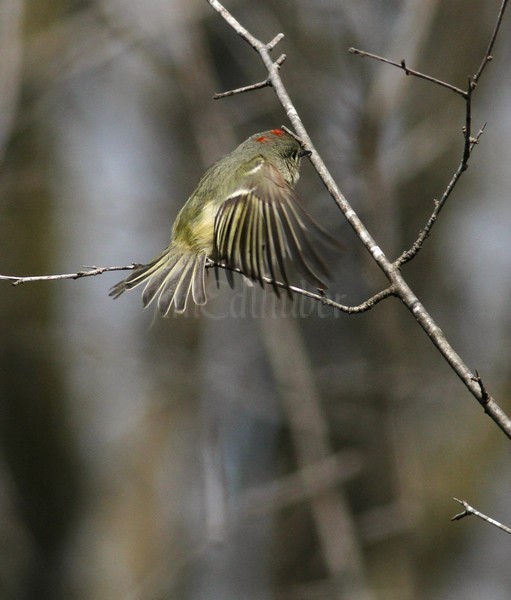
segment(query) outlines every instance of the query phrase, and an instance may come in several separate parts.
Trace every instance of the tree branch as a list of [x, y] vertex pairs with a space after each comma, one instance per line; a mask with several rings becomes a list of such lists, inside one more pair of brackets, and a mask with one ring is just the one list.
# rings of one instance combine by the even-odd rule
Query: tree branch
[[[365, 301], [357, 305], [350, 306], [341, 304], [328, 297], [324, 290], [320, 290], [313, 292], [296, 286], [288, 285], [265, 276], [262, 278], [265, 284], [274, 285], [280, 288], [317, 301], [336, 310], [349, 314], [359, 314], [368, 311], [381, 301], [393, 295], [394, 291], [391, 286], [375, 294]], [[124, 266], [112, 266], [108, 267], [86, 266], [83, 270], [70, 273], [50, 275], [32, 276], [16, 276], [0, 275], [0, 281], [8, 281], [14, 286], [29, 283], [45, 281], [68, 280], [73, 280], [100, 275], [106, 272], [128, 270], [132, 270], [142, 265], [134, 263]], [[243, 275], [243, 270], [207, 259], [206, 268], [220, 268], [224, 270], [228, 270]]]
[[443, 81], [407, 67], [404, 59], [399, 63], [377, 55], [351, 47], [348, 52], [364, 57], [368, 57], [392, 65], [405, 71], [406, 75], [412, 75], [426, 80], [455, 92], [463, 97], [466, 103], [465, 124], [463, 131], [465, 141], [461, 160], [459, 165], [440, 200], [434, 200], [434, 209], [428, 221], [416, 240], [408, 250], [404, 251], [394, 264], [398, 268], [415, 257], [422, 247], [436, 221], [438, 216], [461, 176], [468, 167], [469, 158], [474, 147], [478, 142], [485, 128], [486, 124], [481, 128], [476, 136], [472, 138], [471, 131], [472, 109], [472, 94], [476, 87], [481, 76], [489, 62], [493, 59], [492, 52], [504, 15], [508, 0], [503, 0], [490, 40], [487, 50], [475, 75], [469, 79], [466, 91]]
[[[329, 298], [324, 290], [318, 289], [317, 293], [306, 290], [297, 286], [289, 285], [266, 276], [262, 276], [262, 281], [269, 285], [276, 286], [287, 291], [288, 290], [294, 293], [320, 302], [324, 305], [348, 314], [359, 314], [367, 311], [383, 300], [395, 294], [392, 285], [374, 295], [362, 303], [353, 306], [341, 304]], [[244, 274], [241, 269], [234, 267], [208, 259], [206, 263], [206, 268], [219, 268], [237, 273], [242, 275]]]
[[493, 49], [503, 18], [506, 7], [508, 3], [508, 0], [503, 0], [501, 6], [496, 22], [487, 50], [476, 73], [472, 79], [472, 84], [474, 88], [478, 84], [479, 80], [487, 65], [493, 58], [492, 53]]
[[106, 272], [113, 271], [134, 270], [139, 264], [134, 263], [124, 266], [97, 267], [95, 266], [85, 266], [83, 270], [72, 273], [51, 275], [33, 276], [12, 276], [0, 275], [0, 280], [9, 281], [15, 286], [22, 284], [43, 281], [47, 281], [76, 279], [100, 275]]
[[[265, 80], [257, 83], [224, 92], [214, 94], [213, 99], [222, 99], [222, 98], [259, 89], [266, 87], [271, 86], [271, 82], [269, 78], [266, 78]], [[283, 64], [287, 57], [284, 53], [277, 60], [274, 64], [279, 67]]]
[[460, 520], [470, 515], [473, 515], [491, 524], [505, 532], [511, 535], [511, 528], [504, 525], [494, 519], [489, 517], [478, 511], [468, 504], [465, 500], [461, 500], [457, 498], [452, 498], [463, 506], [465, 510], [462, 512], [457, 514], [451, 518], [451, 521]]
[[393, 61], [375, 54], [352, 47], [347, 51], [363, 58], [366, 57], [394, 66], [403, 70], [406, 75], [411, 75], [431, 82], [451, 90], [465, 98], [467, 97], [467, 92], [453, 85], [436, 78], [410, 68], [408, 68], [404, 59], [399, 62]]
[[[399, 260], [393, 263], [387, 258], [340, 190], [315, 148], [284, 86], [279, 74], [279, 70], [271, 59], [269, 44], [265, 44], [252, 35], [226, 10], [218, 0], [208, 0], [209, 4], [221, 15], [237, 34], [256, 50], [267, 69], [272, 86], [291, 123], [307, 149], [311, 151], [310, 160], [331, 196], [349, 223], [390, 283], [392, 294], [398, 296], [411, 313], [441, 354], [486, 412], [511, 440], [511, 420], [498, 405], [492, 397], [484, 398], [479, 385], [474, 380], [474, 375], [448, 342], [442, 331], [413, 292], [401, 274]], [[502, 21], [503, 8], [498, 15], [498, 23]], [[273, 49], [278, 36], [270, 44]], [[469, 121], [469, 114], [465, 120]], [[492, 40], [496, 37], [495, 31]]]
[[[420, 232], [418, 237], [409, 249], [403, 252], [395, 262], [396, 266], [400, 268], [404, 264], [414, 258], [421, 249], [425, 240], [429, 237], [432, 228], [437, 220], [438, 216], [462, 175], [466, 171], [471, 153], [474, 147], [478, 142], [485, 129], [486, 123], [473, 139], [470, 135], [470, 129], [465, 125], [464, 130], [465, 142], [462, 156], [459, 165], [447, 186], [440, 200], [434, 200], [434, 209], [425, 226]], [[467, 124], [469, 121], [467, 110]], [[469, 104], [470, 98], [467, 102]]]
[[[413, 259], [421, 249], [425, 241], [429, 236], [439, 214], [462, 175], [467, 169], [472, 150], [479, 140], [484, 130], [485, 125], [480, 129], [476, 137], [472, 137], [471, 133], [472, 123], [472, 93], [476, 86], [477, 80], [488, 61], [484, 59], [477, 73], [473, 78], [469, 78], [466, 92], [443, 81], [407, 67], [404, 59], [399, 63], [377, 55], [354, 48], [350, 48], [349, 51], [362, 57], [366, 56], [404, 70], [407, 75], [412, 75], [424, 79], [442, 87], [446, 87], [464, 98], [465, 102], [465, 124], [463, 128], [464, 142], [462, 156], [459, 165], [447, 186], [440, 200], [434, 200], [434, 209], [425, 226], [420, 232], [418, 237], [409, 249], [403, 252], [394, 263], [397, 268]], [[506, 0], [499, 14], [497, 24], [500, 25]], [[498, 26], [494, 30], [490, 47], [493, 47]]]

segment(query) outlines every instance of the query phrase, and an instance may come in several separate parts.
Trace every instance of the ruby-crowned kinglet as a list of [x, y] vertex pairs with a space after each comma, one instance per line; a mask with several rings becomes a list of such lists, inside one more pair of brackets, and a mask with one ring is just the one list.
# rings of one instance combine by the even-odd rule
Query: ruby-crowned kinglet
[[[249, 279], [263, 284], [263, 276], [289, 284], [287, 268], [291, 264], [296, 271], [316, 287], [325, 287], [321, 277], [328, 277], [327, 269], [307, 236], [308, 232], [318, 233], [321, 239], [328, 241], [327, 234], [304, 210], [292, 189], [299, 177], [300, 158], [308, 154], [293, 137], [280, 128], [253, 135], [207, 170], [194, 191], [179, 213], [173, 226], [170, 244], [160, 255], [146, 265], [137, 266], [130, 275], [111, 289], [110, 295], [116, 298], [125, 291], [144, 283], [143, 303], [146, 307], [157, 297], [159, 311], [166, 317], [172, 306], [177, 313], [184, 312], [190, 296], [197, 305], [206, 304], [205, 277], [207, 259], [238, 269]], [[227, 271], [229, 282], [232, 286], [232, 273]], [[274, 291], [279, 295], [279, 288], [273, 284]]]

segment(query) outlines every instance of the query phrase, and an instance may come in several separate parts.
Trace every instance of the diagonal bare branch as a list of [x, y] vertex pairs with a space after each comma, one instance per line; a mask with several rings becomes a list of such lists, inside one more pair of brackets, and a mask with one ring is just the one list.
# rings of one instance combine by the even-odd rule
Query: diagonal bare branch
[[[401, 274], [399, 262], [393, 263], [387, 258], [338, 187], [323, 161], [315, 149], [309, 136], [285, 88], [277, 68], [270, 56], [268, 45], [257, 39], [234, 18], [218, 0], [208, 0], [209, 4], [221, 15], [237, 34], [256, 50], [268, 71], [269, 79], [280, 103], [284, 109], [297, 134], [302, 140], [305, 148], [311, 152], [310, 160], [329, 193], [361, 241], [389, 281], [395, 295], [400, 298], [441, 354], [486, 412], [511, 440], [511, 419], [500, 407], [491, 396], [484, 398], [472, 372], [452, 347], [440, 328], [419, 300]], [[467, 122], [471, 113], [467, 113]]]

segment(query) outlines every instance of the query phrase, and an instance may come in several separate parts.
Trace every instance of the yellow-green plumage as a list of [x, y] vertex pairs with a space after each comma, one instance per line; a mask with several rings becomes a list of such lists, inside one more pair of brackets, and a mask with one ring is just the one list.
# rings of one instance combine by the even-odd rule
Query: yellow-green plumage
[[[300, 157], [305, 154], [296, 140], [282, 130], [276, 129], [252, 136], [206, 171], [192, 194], [179, 213], [173, 226], [170, 244], [161, 254], [149, 263], [136, 268], [129, 276], [112, 288], [110, 295], [116, 298], [125, 291], [144, 283], [143, 302], [145, 307], [157, 298], [159, 311], [166, 316], [173, 307], [176, 312], [184, 312], [190, 296], [197, 305], [206, 304], [205, 277], [207, 258], [240, 270], [250, 279], [262, 283], [265, 276], [289, 284], [287, 268], [291, 263], [295, 270], [315, 286], [325, 287], [321, 277], [328, 277], [327, 269], [306, 235], [311, 231], [324, 236], [324, 232], [303, 209], [292, 188], [298, 179]], [[278, 295], [278, 286], [272, 287]]]

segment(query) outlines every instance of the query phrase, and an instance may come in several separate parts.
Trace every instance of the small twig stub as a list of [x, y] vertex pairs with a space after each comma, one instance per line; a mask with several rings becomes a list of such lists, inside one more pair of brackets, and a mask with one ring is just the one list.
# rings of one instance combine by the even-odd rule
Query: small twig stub
[[463, 511], [453, 516], [450, 521], [460, 520], [468, 516], [473, 515], [480, 519], [485, 521], [507, 533], [511, 535], [511, 528], [510, 528], [496, 520], [482, 513], [474, 508], [464, 500], [461, 500], [457, 498], [452, 498], [464, 507]]

